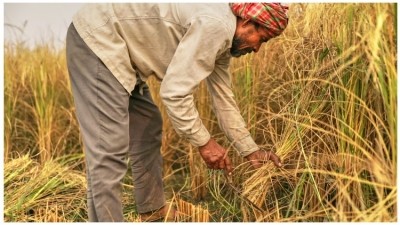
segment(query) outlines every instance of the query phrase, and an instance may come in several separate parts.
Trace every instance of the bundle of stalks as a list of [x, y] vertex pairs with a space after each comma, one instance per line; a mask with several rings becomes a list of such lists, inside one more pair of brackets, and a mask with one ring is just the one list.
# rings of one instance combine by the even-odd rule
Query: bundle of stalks
[[207, 208], [205, 209], [200, 206], [197, 206], [178, 198], [176, 199], [177, 203], [178, 217], [178, 221], [183, 222], [183, 221], [188, 222], [209, 222], [210, 215], [208, 210]]

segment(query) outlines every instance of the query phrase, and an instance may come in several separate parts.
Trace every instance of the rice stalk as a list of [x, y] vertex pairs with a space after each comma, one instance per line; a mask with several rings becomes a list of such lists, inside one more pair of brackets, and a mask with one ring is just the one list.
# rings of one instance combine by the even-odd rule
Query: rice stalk
[[24, 155], [5, 164], [4, 203], [4, 209], [5, 221], [12, 222], [20, 222], [24, 221], [39, 222], [69, 222], [81, 220], [86, 217], [85, 208], [85, 198], [86, 180], [84, 176], [81, 172], [71, 170], [68, 165], [64, 165], [56, 161], [49, 161], [42, 165], [31, 159], [29, 155]]
[[207, 208], [204, 209], [203, 207], [195, 205], [178, 198], [176, 201], [177, 201], [177, 209], [179, 213], [178, 220], [178, 221], [183, 222], [209, 222], [210, 215]]

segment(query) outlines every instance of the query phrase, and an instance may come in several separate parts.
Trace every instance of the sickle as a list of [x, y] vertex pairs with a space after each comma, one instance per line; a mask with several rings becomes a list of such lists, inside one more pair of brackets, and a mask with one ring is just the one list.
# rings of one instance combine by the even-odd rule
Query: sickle
[[229, 175], [228, 176], [225, 172], [225, 177], [227, 181], [228, 186], [243, 200], [244, 200], [250, 204], [255, 208], [258, 210], [263, 213], [264, 211], [249, 199], [247, 197], [243, 196], [242, 195], [242, 191], [241, 191], [235, 186], [234, 186], [232, 181], [231, 174]]

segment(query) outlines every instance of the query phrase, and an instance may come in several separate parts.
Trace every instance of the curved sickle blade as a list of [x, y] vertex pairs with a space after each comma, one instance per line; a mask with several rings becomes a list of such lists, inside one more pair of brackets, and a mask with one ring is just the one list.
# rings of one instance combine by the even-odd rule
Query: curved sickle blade
[[261, 212], [264, 212], [264, 210], [263, 210], [254, 203], [251, 200], [244, 196], [242, 196], [242, 191], [241, 191], [236, 187], [231, 183], [233, 183], [231, 177], [227, 175], [224, 177], [226, 177], [227, 183], [230, 188], [231, 186], [231, 190], [232, 188], [236, 194], [243, 200], [247, 202], [255, 208]]

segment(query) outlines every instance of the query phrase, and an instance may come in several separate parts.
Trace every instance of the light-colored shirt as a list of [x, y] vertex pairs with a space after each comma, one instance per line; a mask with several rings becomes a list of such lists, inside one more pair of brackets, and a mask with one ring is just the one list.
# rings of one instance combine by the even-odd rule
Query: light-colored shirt
[[231, 76], [228, 70], [231, 57], [230, 50], [236, 27], [236, 19], [227, 3], [223, 4], [155, 4], [151, 3], [141, 4], [136, 3], [128, 4], [89, 4], [83, 7], [73, 18], [73, 23], [81, 37], [90, 48], [103, 62], [116, 78], [129, 93], [135, 88], [138, 75], [143, 82], [153, 75], [161, 81], [160, 94], [170, 119], [177, 133], [185, 138], [194, 146], [203, 146], [210, 140], [210, 135], [200, 118], [194, 103], [193, 93], [201, 81], [205, 79], [212, 99], [214, 112], [217, 116], [220, 127], [243, 157], [259, 149], [247, 130], [243, 119], [235, 102], [233, 93], [231, 89]]

